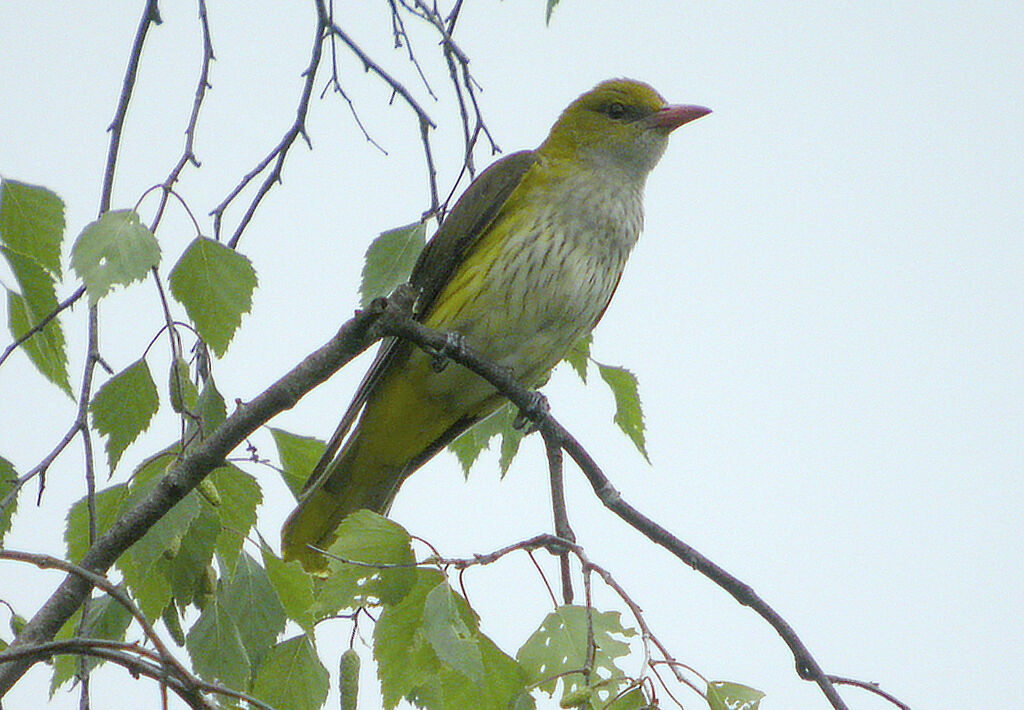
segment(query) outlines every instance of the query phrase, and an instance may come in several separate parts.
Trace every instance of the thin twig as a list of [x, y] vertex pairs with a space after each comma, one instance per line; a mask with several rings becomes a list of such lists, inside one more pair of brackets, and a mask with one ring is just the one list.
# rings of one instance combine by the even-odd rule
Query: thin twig
[[863, 689], [880, 696], [894, 705], [900, 710], [911, 710], [910, 706], [904, 703], [890, 693], [882, 689], [877, 682], [869, 681], [864, 681], [840, 676], [830, 675], [829, 678], [833, 684], [838, 684], [849, 685]]
[[[182, 676], [192, 675], [179, 663], [145, 616], [124, 590], [111, 582], [105, 576], [93, 572], [73, 563], [47, 555], [5, 549], [0, 551], [0, 559], [28, 562], [42, 569], [57, 569], [80, 576], [94, 586], [104, 591], [125, 608], [139, 624], [145, 636], [154, 646], [161, 662]], [[79, 635], [83, 634], [85, 629], [79, 629]], [[83, 610], [83, 621], [86, 615]]]
[[182, 153], [165, 180], [161, 183], [162, 195], [149, 231], [155, 232], [160, 223], [169, 197], [184, 168], [190, 164], [197, 168], [202, 166], [195, 153], [195, 136], [200, 110], [208, 89], [211, 88], [209, 77], [211, 62], [215, 59], [205, 0], [199, 0], [198, 9], [203, 47], [203, 53], [199, 76], [194, 94], [193, 104], [185, 131], [185, 142]]
[[[575, 542], [576, 538], [569, 524], [564, 492], [562, 460], [562, 450], [556, 442], [545, 436], [544, 441], [548, 462], [551, 491], [555, 533], [559, 538]], [[563, 600], [565, 604], [571, 604], [573, 600], [573, 591], [571, 580], [568, 551], [564, 551], [559, 556]]]
[[249, 172], [219, 205], [212, 210], [215, 238], [220, 239], [222, 219], [226, 210], [252, 180], [273, 164], [257, 191], [227, 244], [230, 248], [235, 248], [259, 205], [275, 183], [280, 182], [286, 157], [295, 140], [301, 135], [308, 147], [312, 148], [305, 124], [316, 75], [321, 59], [325, 30], [329, 22], [326, 8], [321, 0], [316, 0], [317, 22], [309, 64], [302, 73], [304, 79], [294, 121], [274, 149]]
[[8, 345], [0, 356], [0, 366], [4, 362], [11, 353], [32, 337], [44, 329], [48, 323], [63, 311], [70, 307], [80, 299], [85, 294], [86, 290], [85, 285], [81, 286], [65, 300], [61, 302], [49, 313], [22, 335], [13, 342]]
[[427, 113], [401, 82], [396, 79], [373, 59], [345, 32], [337, 24], [332, 22], [327, 30], [342, 41], [361, 62], [365, 70], [372, 73], [385, 82], [394, 94], [401, 97], [417, 116], [428, 169], [431, 205], [428, 214], [436, 213], [439, 205], [436, 175], [431, 146], [429, 139], [429, 130], [437, 126]]
[[794, 657], [799, 677], [816, 682], [835, 710], [847, 710], [846, 705], [817, 662], [789, 624], [751, 588], [627, 503], [579, 442], [552, 417], [550, 412], [536, 406], [537, 394], [520, 384], [509, 370], [480, 358], [459, 340], [431, 330], [416, 322], [395, 313], [384, 312], [381, 324], [386, 334], [407, 339], [432, 352], [448, 357], [483, 377], [509, 399], [541, 430], [547, 429], [579, 466], [603, 504], [628, 524], [727, 591], [740, 603], [751, 608], [770, 624], [788, 645]]
[[[359, 116], [354, 103], [341, 84], [336, 45], [337, 37], [332, 32], [329, 36], [330, 42], [332, 72], [331, 77], [320, 94], [321, 100], [325, 97], [328, 90], [332, 89], [344, 99], [357, 126], [363, 134], [366, 141], [375, 147], [384, 155], [388, 155], [388, 151], [370, 135]], [[329, 18], [333, 23], [333, 0], [329, 6]]]

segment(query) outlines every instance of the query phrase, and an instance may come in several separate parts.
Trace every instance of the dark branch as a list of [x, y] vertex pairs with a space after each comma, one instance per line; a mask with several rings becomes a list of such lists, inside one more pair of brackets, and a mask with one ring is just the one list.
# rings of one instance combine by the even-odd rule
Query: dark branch
[[676, 537], [627, 503], [583, 447], [549, 413], [536, 407], [536, 393], [517, 382], [512, 372], [480, 357], [453, 339], [408, 319], [385, 313], [380, 324], [386, 334], [405, 338], [432, 352], [448, 357], [486, 379], [532, 420], [539, 429], [558, 443], [577, 463], [603, 504], [631, 526], [730, 593], [738, 602], [751, 608], [769, 623], [788, 645], [794, 656], [799, 677], [816, 682], [836, 710], [846, 710], [846, 705], [817, 662], [789, 624], [750, 587]]
[[[178, 662], [145, 616], [124, 590], [111, 582], [106, 577], [64, 560], [47, 555], [30, 553], [12, 550], [0, 550], [0, 559], [28, 562], [42, 569], [58, 569], [78, 576], [104, 591], [125, 608], [139, 624], [147, 638], [155, 647], [160, 661], [183, 677], [191, 677], [190, 673]], [[87, 615], [83, 613], [83, 623]], [[78, 633], [83, 633], [84, 626]]]
[[[99, 538], [82, 559], [79, 566], [90, 572], [103, 575], [121, 554], [137, 541], [164, 515], [251, 434], [278, 413], [292, 407], [307, 393], [384, 335], [377, 324], [381, 315], [380, 311], [365, 311], [345, 323], [333, 338], [250, 402], [242, 405], [206, 440], [195, 445], [160, 481], [148, 495], [123, 514]], [[13, 649], [49, 641], [82, 604], [92, 587], [92, 582], [77, 574], [70, 574], [27, 624], [11, 645]], [[0, 665], [0, 698], [24, 673], [32, 661], [20, 660]]]

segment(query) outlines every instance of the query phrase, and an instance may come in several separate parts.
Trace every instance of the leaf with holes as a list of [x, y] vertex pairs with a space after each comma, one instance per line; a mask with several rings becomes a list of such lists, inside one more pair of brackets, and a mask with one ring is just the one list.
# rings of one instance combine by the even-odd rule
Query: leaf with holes
[[[583, 670], [587, 658], [588, 612], [587, 607], [569, 605], [558, 608], [544, 619], [540, 626], [519, 650], [517, 659], [528, 675], [530, 682], [538, 683], [540, 689], [550, 694], [555, 694], [557, 681], [551, 677], [567, 673], [561, 679], [566, 693], [572, 693], [584, 685]], [[596, 648], [594, 656], [594, 671], [601, 678], [623, 677], [623, 672], [614, 661], [629, 654], [629, 646], [625, 639], [636, 635], [635, 629], [622, 626], [619, 612], [602, 612], [591, 609], [590, 614]]]
[[139, 215], [133, 210], [118, 210], [107, 212], [86, 227], [76, 240], [71, 252], [71, 266], [85, 285], [91, 302], [95, 303], [109, 292], [113, 285], [128, 285], [135, 281], [143, 279], [160, 261], [160, 251], [158, 242], [152, 232], [142, 224]]
[[710, 710], [758, 710], [760, 700], [766, 695], [762, 692], [741, 684], [721, 681], [710, 681], [707, 688], [707, 700]]

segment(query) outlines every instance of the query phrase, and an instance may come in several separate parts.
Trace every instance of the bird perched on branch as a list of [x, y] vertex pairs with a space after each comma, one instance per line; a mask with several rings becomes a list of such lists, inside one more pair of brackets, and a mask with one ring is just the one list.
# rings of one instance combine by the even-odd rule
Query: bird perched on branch
[[[642, 198], [646, 178], [663, 154], [671, 131], [711, 112], [700, 106], [668, 104], [652, 87], [638, 81], [618, 79], [605, 81], [575, 100], [563, 111], [539, 149], [511, 154], [495, 162], [469, 186], [423, 251], [409, 279], [417, 294], [412, 315], [431, 328], [459, 333], [478, 354], [511, 369], [523, 385], [537, 386], [580, 338], [590, 332], [602, 316], [618, 284], [626, 260], [644, 224]], [[282, 533], [284, 559], [299, 559], [310, 571], [323, 570], [327, 560], [307, 546], [328, 547], [342, 518], [361, 508], [386, 514], [403, 480], [466, 429], [495, 411], [503, 400], [492, 386], [465, 368], [453, 365], [438, 371], [428, 354], [403, 341], [386, 342], [360, 387], [321, 463], [315, 469]], [[343, 435], [361, 410], [360, 420], [335, 457]]]

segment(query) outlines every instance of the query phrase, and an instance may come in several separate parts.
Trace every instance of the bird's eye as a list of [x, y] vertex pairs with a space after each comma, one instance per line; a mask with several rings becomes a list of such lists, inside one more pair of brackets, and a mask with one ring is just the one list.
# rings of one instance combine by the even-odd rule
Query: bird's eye
[[607, 115], [613, 119], [622, 119], [626, 114], [626, 108], [622, 103], [614, 102], [607, 106]]

